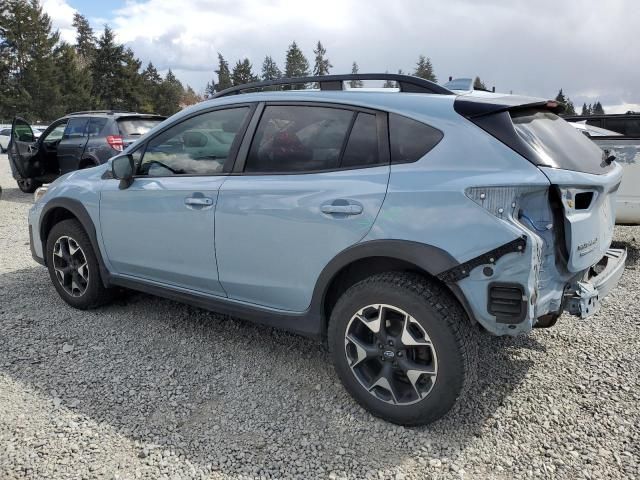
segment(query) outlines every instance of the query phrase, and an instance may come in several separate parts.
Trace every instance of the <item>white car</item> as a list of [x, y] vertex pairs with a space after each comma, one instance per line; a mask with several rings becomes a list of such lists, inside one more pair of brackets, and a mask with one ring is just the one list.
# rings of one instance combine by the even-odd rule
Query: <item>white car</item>
[[616, 224], [623, 224], [640, 225], [640, 138], [632, 138], [616, 132], [588, 124], [584, 121], [570, 122], [574, 127], [586, 135], [600, 147], [608, 157], [613, 155], [616, 161], [623, 167], [623, 178], [618, 192], [616, 204]]
[[6, 128], [1, 128], [0, 131], [0, 153], [5, 153], [7, 149], [8, 145], [10, 139], [11, 129], [10, 127]]

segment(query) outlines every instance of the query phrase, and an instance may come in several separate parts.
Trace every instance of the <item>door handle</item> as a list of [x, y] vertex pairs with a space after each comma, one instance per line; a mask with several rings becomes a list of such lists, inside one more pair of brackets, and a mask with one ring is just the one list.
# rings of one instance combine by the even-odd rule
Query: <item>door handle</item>
[[334, 205], [330, 204], [321, 206], [321, 211], [326, 214], [337, 214], [356, 215], [362, 213], [363, 209], [362, 206], [356, 204], [340, 205]]
[[206, 197], [187, 197], [184, 201], [185, 205], [189, 208], [200, 207], [204, 208], [212, 206], [214, 202], [212, 198]]

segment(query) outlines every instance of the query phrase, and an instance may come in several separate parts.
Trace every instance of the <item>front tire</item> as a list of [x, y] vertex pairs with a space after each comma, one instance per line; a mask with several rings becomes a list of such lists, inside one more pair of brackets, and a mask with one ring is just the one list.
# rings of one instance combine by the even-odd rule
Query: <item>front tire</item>
[[111, 298], [111, 291], [104, 287], [100, 275], [99, 264], [88, 235], [80, 223], [74, 219], [68, 219], [55, 224], [48, 236], [46, 246], [47, 265], [51, 280], [61, 298], [72, 307], [83, 310], [97, 307], [108, 302]]
[[32, 178], [23, 178], [17, 180], [17, 184], [20, 190], [25, 193], [32, 193], [43, 184], [38, 182]]
[[337, 373], [348, 392], [365, 408], [375, 415], [394, 423], [410, 426], [430, 423], [444, 416], [464, 393], [475, 377], [477, 350], [473, 329], [464, 311], [452, 295], [439, 284], [416, 274], [396, 272], [389, 272], [369, 277], [348, 289], [338, 301], [332, 312], [329, 327], [329, 346]]

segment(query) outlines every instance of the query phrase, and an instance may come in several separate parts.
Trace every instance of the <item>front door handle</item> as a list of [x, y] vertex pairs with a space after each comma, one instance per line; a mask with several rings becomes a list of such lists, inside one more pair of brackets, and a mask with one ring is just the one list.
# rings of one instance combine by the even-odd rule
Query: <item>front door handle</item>
[[200, 209], [204, 209], [213, 206], [214, 203], [212, 198], [208, 197], [188, 197], [183, 200], [187, 208], [195, 209], [194, 208]]
[[354, 215], [361, 214], [363, 210], [362, 206], [356, 204], [338, 205], [328, 204], [330, 205], [321, 205], [321, 211], [326, 214], [339, 214]]

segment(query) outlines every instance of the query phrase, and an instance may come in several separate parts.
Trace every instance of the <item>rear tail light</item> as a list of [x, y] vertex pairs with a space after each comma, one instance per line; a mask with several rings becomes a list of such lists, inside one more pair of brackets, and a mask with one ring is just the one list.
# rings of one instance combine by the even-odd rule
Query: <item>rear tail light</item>
[[124, 149], [124, 144], [123, 137], [121, 136], [111, 135], [106, 137], [107, 142], [110, 147], [117, 151], [123, 151]]

